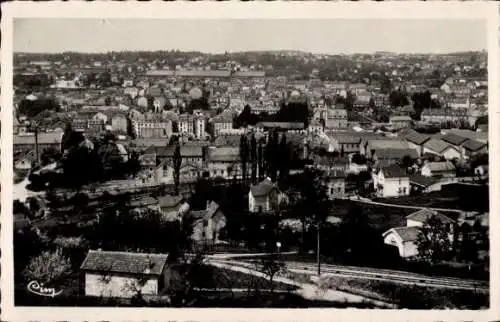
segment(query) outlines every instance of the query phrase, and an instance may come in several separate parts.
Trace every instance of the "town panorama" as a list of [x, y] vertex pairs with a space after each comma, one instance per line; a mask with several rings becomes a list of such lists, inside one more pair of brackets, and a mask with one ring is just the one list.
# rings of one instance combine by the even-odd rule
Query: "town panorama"
[[15, 306], [297, 307], [444, 309], [481, 309], [489, 307], [488, 81], [486, 52], [467, 52], [448, 54], [400, 54], [381, 51], [373, 54], [325, 55], [294, 51], [239, 52], [219, 54], [173, 51], [91, 54], [68, 52], [57, 54], [14, 54], [14, 246]]

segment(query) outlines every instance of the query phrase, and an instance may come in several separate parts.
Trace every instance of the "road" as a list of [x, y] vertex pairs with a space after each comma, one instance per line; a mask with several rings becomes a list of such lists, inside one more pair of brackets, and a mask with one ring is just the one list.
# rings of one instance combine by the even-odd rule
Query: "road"
[[[391, 282], [401, 284], [414, 285], [439, 288], [456, 289], [479, 291], [487, 291], [489, 288], [489, 283], [485, 281], [471, 280], [446, 277], [437, 277], [403, 271], [351, 266], [346, 266], [321, 264], [322, 275], [342, 276], [348, 278], [374, 280]], [[317, 274], [317, 267], [315, 263], [285, 262], [286, 268], [290, 271], [309, 275], [313, 276]], [[256, 262], [230, 259], [217, 258], [208, 259], [211, 262], [215, 262], [228, 265], [232, 265], [251, 269], [256, 267]]]

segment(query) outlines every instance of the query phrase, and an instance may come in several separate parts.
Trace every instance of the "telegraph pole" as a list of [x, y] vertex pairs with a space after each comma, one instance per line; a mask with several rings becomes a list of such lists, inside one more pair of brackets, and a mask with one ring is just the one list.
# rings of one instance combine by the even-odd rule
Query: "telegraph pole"
[[35, 159], [38, 166], [40, 163], [39, 151], [38, 136], [38, 125], [36, 121], [35, 121], [31, 124], [33, 124], [33, 127], [35, 139]]
[[317, 269], [318, 277], [320, 276], [321, 272], [320, 254], [320, 223], [318, 220], [317, 225]]

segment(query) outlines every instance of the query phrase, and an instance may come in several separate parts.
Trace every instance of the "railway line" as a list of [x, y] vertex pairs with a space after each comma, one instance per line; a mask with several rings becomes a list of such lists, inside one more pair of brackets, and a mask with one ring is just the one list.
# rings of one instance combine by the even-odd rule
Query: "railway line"
[[[323, 264], [321, 268], [323, 275], [339, 276], [348, 278], [374, 280], [403, 284], [442, 288], [481, 291], [489, 291], [489, 283], [485, 281], [472, 280], [446, 277], [433, 277], [409, 272], [370, 268], [349, 266], [344, 266]], [[317, 274], [317, 267], [315, 263], [286, 262], [286, 269], [289, 271], [314, 276]], [[250, 269], [258, 269], [257, 262], [247, 261], [241, 261], [218, 259], [213, 259], [213, 261], [235, 266], [244, 267]]]

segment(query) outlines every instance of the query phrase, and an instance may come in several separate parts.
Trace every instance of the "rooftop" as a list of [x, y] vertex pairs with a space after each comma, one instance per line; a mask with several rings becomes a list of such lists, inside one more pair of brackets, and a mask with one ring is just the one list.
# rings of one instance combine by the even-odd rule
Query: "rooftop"
[[388, 231], [384, 233], [384, 236], [388, 235], [389, 233], [393, 232], [398, 235], [399, 235], [403, 242], [408, 242], [417, 240], [421, 230], [420, 229], [419, 227], [395, 227], [397, 228], [393, 228]]
[[432, 151], [439, 153], [441, 153], [452, 146], [450, 144], [439, 139], [431, 138], [431, 139], [424, 143], [424, 147]]
[[417, 150], [410, 148], [403, 149], [395, 148], [379, 148], [381, 149], [376, 149], [374, 153], [376, 156], [378, 160], [385, 159], [400, 159], [406, 156], [408, 156], [413, 159], [417, 159], [418, 158], [418, 154]]
[[88, 271], [96, 271], [114, 273], [136, 274], [145, 275], [155, 275], [160, 276], [167, 261], [168, 255], [166, 254], [155, 254], [139, 253], [121, 252], [93, 250], [89, 250], [87, 256], [81, 266], [81, 270]]
[[475, 140], [471, 139], [464, 142], [462, 146], [467, 150], [472, 151], [476, 151], [481, 149], [486, 146], [486, 144], [482, 142]]
[[445, 215], [434, 210], [428, 209], [422, 209], [407, 216], [406, 219], [417, 221], [423, 223], [432, 217], [436, 217], [438, 219], [443, 223], [454, 223], [456, 222], [452, 219], [446, 216]]
[[408, 176], [405, 171], [405, 170], [400, 167], [396, 165], [391, 165], [381, 169], [382, 172], [385, 178], [401, 178], [408, 177]]
[[456, 134], [452, 133], [447, 133], [440, 139], [443, 141], [453, 145], [458, 146], [462, 144], [466, 141], [467, 141], [467, 138], [465, 138]]
[[251, 184], [250, 189], [251, 192], [254, 197], [267, 196], [272, 190], [276, 188], [276, 185], [268, 178], [265, 179], [256, 185], [252, 185]]
[[424, 165], [429, 168], [431, 171], [436, 172], [448, 171], [452, 171], [456, 170], [455, 166], [449, 161], [444, 161], [446, 162], [429, 162]]
[[413, 130], [411, 130], [404, 134], [403, 137], [405, 139], [409, 142], [419, 145], [421, 145], [430, 139], [430, 138], [428, 135], [422, 134]]

